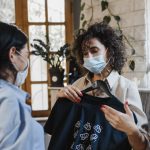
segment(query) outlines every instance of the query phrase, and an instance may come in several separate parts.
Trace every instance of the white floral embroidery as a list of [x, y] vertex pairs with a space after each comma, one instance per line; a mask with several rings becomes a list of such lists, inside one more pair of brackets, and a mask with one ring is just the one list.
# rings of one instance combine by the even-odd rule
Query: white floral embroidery
[[77, 121], [75, 125], [76, 128], [79, 128], [81, 124], [80, 121]]
[[89, 134], [87, 133], [82, 133], [84, 134], [80, 134], [81, 140], [84, 140], [88, 138], [89, 136]]
[[97, 139], [98, 138], [97, 134], [91, 134], [90, 139], [90, 141], [94, 141], [94, 143]]
[[91, 130], [91, 124], [87, 122], [84, 126], [85, 129], [89, 131]]
[[76, 145], [76, 150], [84, 150], [84, 148], [82, 144], [78, 144], [80, 145]]
[[[82, 121], [83, 120], [80, 120], [76, 122], [74, 128], [74, 132], [73, 136], [74, 140], [75, 141], [79, 144], [77, 146], [73, 141], [73, 143], [70, 148], [73, 150], [73, 149], [76, 150], [92, 150], [92, 146], [91, 143], [96, 142], [99, 137], [101, 132], [102, 132], [102, 126], [101, 126], [97, 124], [93, 125], [89, 122], [86, 122], [84, 125]], [[78, 135], [80, 136], [80, 140], [78, 139], [76, 139]]]
[[94, 127], [93, 125], [93, 129], [98, 133], [101, 133], [102, 129], [99, 125], [95, 125]]

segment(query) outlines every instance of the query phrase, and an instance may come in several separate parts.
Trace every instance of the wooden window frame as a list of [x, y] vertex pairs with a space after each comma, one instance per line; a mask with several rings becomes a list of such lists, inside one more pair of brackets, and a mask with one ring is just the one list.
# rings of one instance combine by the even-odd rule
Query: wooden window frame
[[[29, 25], [33, 25], [32, 24], [36, 25], [36, 23], [29, 23], [28, 20], [28, 7], [27, 0], [15, 0], [15, 7], [16, 21], [16, 25], [19, 26], [29, 37], [28, 31], [29, 33], [28, 29]], [[73, 25], [72, 4], [72, 0], [65, 0], [65, 23], [64, 21], [66, 36], [66, 41], [64, 42], [71, 43], [72, 43], [73, 37]], [[36, 111], [32, 111], [32, 115], [35, 117], [44, 117], [48, 116], [51, 110], [50, 111], [51, 106], [50, 99], [51, 97], [49, 89], [48, 91], [48, 110]], [[29, 93], [31, 93], [31, 84], [32, 82], [30, 80], [30, 69], [29, 67], [29, 72], [25, 82], [22, 88]], [[49, 23], [48, 21], [48, 17], [47, 4], [47, 0], [45, 0], [45, 5], [46, 11], [45, 15], [46, 19], [46, 22], [40, 24], [46, 25], [46, 33], [48, 33], [48, 25], [58, 25], [58, 23]], [[31, 99], [26, 102], [30, 105], [32, 104]], [[48, 73], [47, 78], [48, 76], [48, 83], [50, 83], [49, 71]], [[68, 68], [69, 66], [67, 62], [66, 70], [68, 73]], [[39, 81], [38, 82], [34, 82], [34, 84], [39, 83], [40, 83]], [[49, 68], [47, 64], [47, 69]], [[43, 80], [41, 83], [44, 83]]]

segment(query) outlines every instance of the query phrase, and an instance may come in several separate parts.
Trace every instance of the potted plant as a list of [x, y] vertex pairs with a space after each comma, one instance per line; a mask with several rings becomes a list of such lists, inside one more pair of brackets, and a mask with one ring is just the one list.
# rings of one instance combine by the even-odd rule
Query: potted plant
[[71, 55], [71, 53], [69, 47], [71, 45], [67, 44], [63, 45], [59, 50], [55, 52], [50, 50], [52, 49], [51, 48], [49, 43], [47, 44], [42, 41], [43, 40], [37, 39], [32, 40], [35, 41], [30, 45], [35, 49], [31, 52], [33, 55], [40, 56], [43, 58], [44, 62], [45, 61], [49, 64], [50, 68], [49, 70], [50, 74], [50, 76], [51, 86], [55, 87], [59, 87], [63, 86], [64, 72], [64, 68], [62, 67], [62, 63], [66, 57], [66, 59], [69, 59]]

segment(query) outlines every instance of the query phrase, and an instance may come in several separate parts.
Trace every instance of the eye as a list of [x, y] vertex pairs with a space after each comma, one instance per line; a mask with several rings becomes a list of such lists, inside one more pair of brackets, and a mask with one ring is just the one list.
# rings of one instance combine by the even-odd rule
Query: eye
[[94, 54], [100, 51], [99, 50], [97, 47], [91, 47], [90, 50], [91, 53]]
[[88, 51], [83, 51], [83, 56], [87, 56], [88, 55]]

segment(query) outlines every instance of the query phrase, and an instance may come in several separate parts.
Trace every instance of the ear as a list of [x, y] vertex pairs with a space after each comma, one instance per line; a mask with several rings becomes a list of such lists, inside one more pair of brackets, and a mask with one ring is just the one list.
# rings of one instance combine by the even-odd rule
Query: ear
[[15, 47], [11, 47], [9, 51], [9, 58], [12, 63], [14, 62], [14, 58], [16, 57], [16, 48]]

